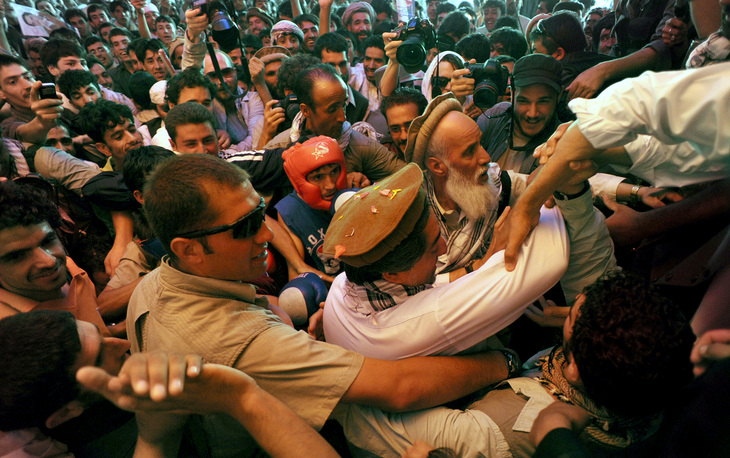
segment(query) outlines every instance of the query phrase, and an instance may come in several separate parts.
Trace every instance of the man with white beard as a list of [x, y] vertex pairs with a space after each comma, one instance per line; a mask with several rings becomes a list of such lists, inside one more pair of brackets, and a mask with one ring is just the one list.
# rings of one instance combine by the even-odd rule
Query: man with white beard
[[[484, 250], [479, 269], [468, 263], [469, 273], [457, 278], [463, 269], [435, 277], [444, 255], [455, 265], [475, 249], [487, 248], [500, 208], [519, 187], [524, 187], [524, 178], [512, 180], [495, 165], [480, 145], [480, 131], [476, 123], [461, 111], [461, 105], [450, 95], [435, 98], [423, 116], [414, 120], [409, 131], [420, 131], [413, 147], [407, 148], [414, 162], [392, 176], [358, 192], [338, 209], [327, 231], [323, 251], [341, 260], [346, 270], [333, 281], [324, 309], [324, 330], [326, 341], [371, 357], [397, 359], [417, 355], [450, 355], [497, 345], [490, 337], [516, 320], [530, 304], [559, 281], [571, 299], [587, 285], [615, 267], [612, 244], [602, 215], [593, 208], [590, 184], [577, 176], [556, 194], [557, 208], [543, 208], [538, 225], [522, 249], [519, 271], [508, 274], [504, 268], [503, 253]], [[442, 214], [450, 210], [455, 215], [457, 230], [444, 241], [443, 227], [450, 225]], [[417, 166], [430, 163], [425, 175]], [[461, 249], [452, 259], [446, 250]]]

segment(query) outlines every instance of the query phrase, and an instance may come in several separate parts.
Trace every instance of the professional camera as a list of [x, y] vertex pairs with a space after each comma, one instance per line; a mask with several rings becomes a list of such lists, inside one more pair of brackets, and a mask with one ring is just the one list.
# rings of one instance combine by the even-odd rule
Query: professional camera
[[496, 59], [489, 59], [485, 63], [467, 64], [470, 74], [466, 76], [475, 79], [475, 87], [473, 97], [474, 104], [481, 109], [487, 109], [492, 107], [496, 102], [498, 98], [506, 93], [508, 74], [508, 70], [500, 65]]
[[224, 2], [220, 0], [193, 0], [191, 7], [193, 9], [200, 8], [201, 14], [207, 14], [210, 23], [212, 27], [212, 34], [213, 38], [224, 52], [237, 48], [239, 45], [239, 31], [235, 23], [231, 18]]
[[279, 103], [274, 104], [272, 108], [280, 107], [284, 109], [285, 115], [285, 121], [279, 125], [278, 132], [282, 132], [287, 129], [291, 127], [293, 121], [296, 116], [300, 111], [300, 103], [297, 96], [294, 94], [289, 94], [284, 98], [278, 102]]
[[436, 46], [436, 34], [433, 25], [427, 20], [421, 20], [417, 17], [413, 17], [408, 22], [395, 29], [393, 32], [397, 34], [394, 40], [403, 40], [403, 43], [397, 48], [396, 57], [398, 61], [405, 69], [408, 73], [416, 73], [424, 67], [426, 60], [428, 50]]

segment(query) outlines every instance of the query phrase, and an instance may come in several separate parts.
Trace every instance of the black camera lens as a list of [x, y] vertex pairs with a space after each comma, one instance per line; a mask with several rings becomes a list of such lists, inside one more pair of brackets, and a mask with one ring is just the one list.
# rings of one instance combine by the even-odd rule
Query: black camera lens
[[478, 107], [483, 108], [481, 107], [491, 108], [496, 102], [500, 95], [498, 85], [493, 81], [487, 79], [476, 86], [474, 91], [473, 98], [474, 104]]
[[423, 44], [423, 40], [420, 36], [417, 35], [410, 37], [399, 46], [396, 53], [396, 57], [399, 63], [410, 73], [414, 73], [420, 70], [426, 60], [426, 51]]

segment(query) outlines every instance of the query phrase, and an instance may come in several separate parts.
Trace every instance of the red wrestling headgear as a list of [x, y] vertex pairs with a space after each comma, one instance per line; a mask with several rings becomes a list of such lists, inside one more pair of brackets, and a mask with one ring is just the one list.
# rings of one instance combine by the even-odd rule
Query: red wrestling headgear
[[298, 195], [311, 207], [318, 210], [329, 211], [332, 202], [322, 199], [320, 188], [306, 180], [306, 175], [319, 167], [330, 164], [340, 164], [341, 171], [336, 184], [338, 192], [346, 188], [346, 165], [344, 155], [338, 143], [330, 137], [320, 136], [310, 139], [301, 144], [296, 144], [283, 153], [284, 163], [284, 169]]

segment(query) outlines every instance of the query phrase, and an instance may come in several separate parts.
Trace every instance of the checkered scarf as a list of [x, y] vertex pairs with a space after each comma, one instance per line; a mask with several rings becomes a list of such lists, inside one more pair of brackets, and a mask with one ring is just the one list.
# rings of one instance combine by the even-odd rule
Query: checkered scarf
[[562, 347], [556, 347], [551, 353], [540, 358], [543, 376], [537, 379], [550, 394], [558, 398], [562, 402], [566, 402], [585, 409], [592, 417], [591, 423], [586, 427], [585, 431], [591, 439], [597, 442], [615, 447], [624, 448], [647, 438], [658, 430], [661, 414], [652, 415], [638, 418], [623, 417], [614, 413], [607, 409], [598, 405], [585, 394], [574, 387], [565, 379], [562, 370], [567, 361]]
[[364, 285], [358, 285], [348, 280], [346, 282], [346, 295], [357, 298], [359, 304], [369, 304], [374, 312], [379, 312], [397, 305], [420, 292], [433, 287], [432, 285], [421, 285], [414, 287], [405, 286], [384, 280], [377, 280], [373, 282], [365, 282]]

